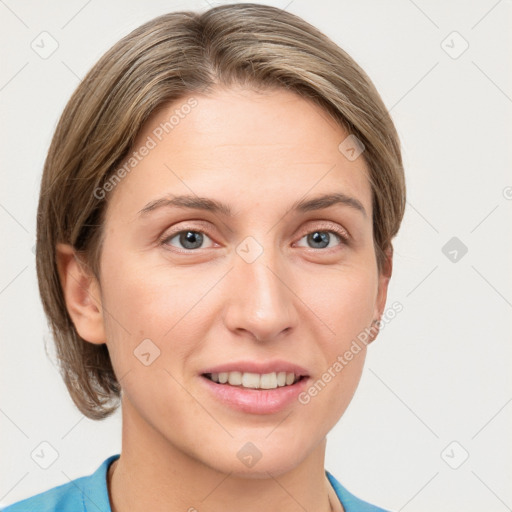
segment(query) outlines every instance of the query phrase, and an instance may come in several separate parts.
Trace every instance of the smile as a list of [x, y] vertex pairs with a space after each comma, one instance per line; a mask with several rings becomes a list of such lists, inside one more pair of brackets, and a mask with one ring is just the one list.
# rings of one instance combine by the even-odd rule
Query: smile
[[[200, 380], [211, 398], [218, 403], [241, 412], [256, 415], [269, 415], [282, 412], [298, 404], [298, 397], [306, 388], [311, 378], [304, 376], [298, 376], [294, 373], [281, 372], [266, 374], [254, 374], [235, 371], [231, 372], [220, 372], [228, 375], [228, 380], [224, 383], [220, 382], [219, 374], [216, 375], [219, 382], [213, 380], [214, 374], [210, 373], [202, 374]], [[254, 379], [250, 385], [258, 384], [259, 386], [266, 385], [275, 387], [244, 387], [243, 382], [244, 375], [245, 381]], [[277, 383], [278, 379], [282, 384], [284, 374], [285, 382], [281, 387]], [[230, 384], [229, 378], [234, 382], [240, 382], [240, 384]], [[291, 381], [293, 376], [294, 381], [290, 384], [286, 383]], [[222, 374], [222, 379], [225, 380], [226, 376]]]
[[230, 372], [208, 373], [204, 374], [205, 377], [216, 383], [252, 389], [275, 389], [279, 387], [283, 387], [292, 385], [302, 378], [301, 376], [291, 372], [274, 372], [263, 374], [235, 371]]

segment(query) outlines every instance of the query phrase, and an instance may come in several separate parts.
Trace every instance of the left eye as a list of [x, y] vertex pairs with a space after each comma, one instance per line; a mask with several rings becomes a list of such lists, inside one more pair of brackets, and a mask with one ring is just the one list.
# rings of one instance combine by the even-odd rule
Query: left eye
[[171, 242], [176, 239], [178, 240], [182, 247], [181, 248], [188, 250], [192, 250], [200, 248], [203, 243], [205, 239], [211, 240], [207, 235], [199, 231], [186, 230], [177, 233], [165, 239], [163, 243], [175, 246]]
[[320, 230], [316, 230], [304, 236], [301, 240], [306, 239], [307, 242], [313, 244], [313, 248], [318, 249], [322, 249], [332, 247], [331, 243], [333, 240], [336, 241], [336, 239], [340, 242], [344, 241], [342, 237], [337, 233], [333, 231]]

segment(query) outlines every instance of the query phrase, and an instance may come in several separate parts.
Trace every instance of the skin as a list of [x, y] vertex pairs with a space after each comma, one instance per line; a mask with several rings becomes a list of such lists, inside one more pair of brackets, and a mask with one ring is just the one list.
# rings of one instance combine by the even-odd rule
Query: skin
[[[391, 250], [382, 273], [378, 272], [372, 234], [372, 200], [364, 158], [349, 161], [337, 148], [347, 135], [320, 107], [283, 89], [261, 92], [239, 88], [219, 89], [207, 96], [193, 94], [199, 104], [109, 193], [99, 283], [78, 261], [69, 245], [58, 245], [60, 273], [68, 310], [81, 337], [92, 343], [106, 343], [122, 390], [122, 456], [109, 470], [109, 490], [113, 512], [208, 510], [213, 511], [330, 511], [328, 493], [333, 491], [324, 474], [325, 437], [344, 413], [358, 385], [367, 349], [363, 350], [305, 406], [296, 401], [278, 414], [258, 415], [236, 411], [216, 401], [201, 382], [200, 370], [233, 360], [282, 358], [307, 368], [314, 383], [349, 347], [354, 338], [383, 314], [392, 264]], [[138, 213], [147, 203], [171, 193], [208, 197], [227, 203], [235, 213], [233, 218], [207, 211], [162, 207], [143, 217]], [[367, 215], [343, 203], [305, 214], [289, 211], [295, 201], [337, 191], [355, 198], [363, 205]], [[155, 113], [142, 129], [133, 148], [139, 148], [156, 127], [186, 102], [186, 98]], [[134, 356], [134, 350], [147, 337], [160, 349], [160, 356], [147, 367]], [[250, 235], [260, 244], [264, 251], [253, 263], [247, 263], [235, 250]], [[263, 455], [251, 469], [240, 462], [236, 452], [250, 440]], [[201, 247], [189, 250], [175, 234], [184, 230], [205, 233]], [[319, 231], [327, 234], [329, 245], [326, 249], [306, 235]], [[348, 232], [348, 243], [332, 232], [333, 227]]]

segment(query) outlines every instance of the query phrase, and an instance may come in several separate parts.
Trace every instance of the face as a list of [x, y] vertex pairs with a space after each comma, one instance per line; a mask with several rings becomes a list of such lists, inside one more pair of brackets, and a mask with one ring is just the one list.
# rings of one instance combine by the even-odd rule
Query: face
[[[154, 114], [140, 133], [133, 150], [150, 147], [109, 194], [104, 243], [100, 263], [101, 306], [108, 349], [123, 390], [123, 410], [135, 424], [149, 426], [158, 438], [192, 459], [219, 470], [254, 477], [281, 473], [299, 465], [322, 441], [347, 408], [357, 386], [365, 357], [365, 347], [340, 369], [335, 364], [349, 350], [354, 339], [377, 318], [384, 307], [387, 279], [378, 273], [372, 234], [372, 201], [367, 168], [362, 157], [350, 161], [337, 148], [347, 135], [322, 109], [288, 91], [217, 90], [212, 96], [192, 95]], [[262, 457], [252, 468], [240, 462], [243, 456], [256, 454], [255, 446]], [[167, 134], [161, 127], [177, 109], [180, 113]], [[334, 202], [309, 201], [335, 193], [346, 200]], [[299, 382], [284, 387], [282, 373], [294, 373]], [[249, 386], [278, 387], [274, 389], [243, 389], [237, 379]], [[228, 371], [228, 383], [213, 382], [210, 378], [224, 380]], [[307, 391], [320, 380], [316, 393]]]

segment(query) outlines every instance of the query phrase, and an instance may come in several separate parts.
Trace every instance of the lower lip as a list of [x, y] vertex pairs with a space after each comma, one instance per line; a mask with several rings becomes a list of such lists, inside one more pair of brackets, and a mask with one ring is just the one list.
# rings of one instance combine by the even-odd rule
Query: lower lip
[[219, 401], [233, 408], [246, 413], [257, 414], [274, 414], [284, 409], [298, 399], [298, 395], [306, 388], [309, 378], [305, 377], [293, 385], [285, 386], [267, 390], [259, 389], [251, 389], [216, 383], [203, 376], [200, 376], [203, 382]]

